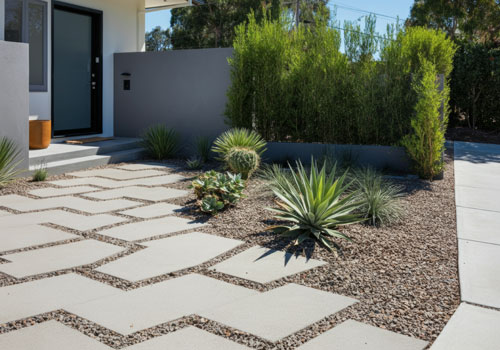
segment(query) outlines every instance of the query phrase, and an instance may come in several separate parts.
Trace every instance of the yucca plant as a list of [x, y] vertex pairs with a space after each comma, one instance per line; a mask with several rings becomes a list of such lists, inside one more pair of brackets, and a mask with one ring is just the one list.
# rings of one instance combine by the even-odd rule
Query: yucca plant
[[353, 187], [355, 191], [354, 199], [361, 203], [360, 211], [365, 218], [367, 218], [369, 223], [373, 225], [389, 225], [398, 222], [404, 215], [404, 211], [401, 205], [400, 199], [403, 195], [403, 187], [395, 185], [384, 179], [382, 175], [376, 171], [370, 168], [365, 168], [354, 171], [353, 176]]
[[255, 131], [242, 128], [235, 128], [227, 131], [220, 135], [214, 142], [214, 146], [212, 147], [212, 151], [219, 154], [218, 160], [224, 161], [228, 153], [235, 147], [249, 149], [255, 151], [260, 156], [266, 151], [266, 143], [262, 137]]
[[14, 142], [5, 137], [0, 139], [0, 187], [3, 187], [14, 180], [22, 171], [15, 168], [20, 164], [21, 160], [19, 159], [20, 151]]
[[332, 240], [338, 238], [350, 240], [348, 236], [338, 230], [339, 226], [352, 224], [364, 220], [354, 212], [359, 208], [359, 203], [353, 201], [354, 193], [347, 193], [350, 184], [345, 184], [346, 173], [337, 178], [334, 170], [327, 172], [325, 163], [319, 171], [317, 163], [313, 160], [308, 174], [300, 161], [297, 162], [297, 169], [291, 168], [290, 179], [282, 175], [275, 181], [271, 182], [271, 187], [278, 200], [279, 209], [267, 208], [277, 214], [274, 218], [292, 223], [268, 228], [283, 236], [292, 238], [295, 246], [308, 239], [314, 239], [330, 251], [340, 250], [340, 246]]
[[210, 154], [211, 150], [212, 142], [208, 137], [201, 136], [196, 139], [196, 148], [199, 158], [201, 158], [202, 162], [206, 163], [210, 158]]
[[143, 134], [141, 143], [151, 157], [158, 160], [173, 158], [179, 149], [180, 138], [178, 133], [174, 129], [168, 128], [164, 125], [159, 124], [148, 128]]

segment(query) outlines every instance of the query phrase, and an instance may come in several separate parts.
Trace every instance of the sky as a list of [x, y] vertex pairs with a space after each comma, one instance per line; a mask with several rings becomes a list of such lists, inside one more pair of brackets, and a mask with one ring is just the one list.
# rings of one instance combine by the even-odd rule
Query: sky
[[[377, 31], [381, 34], [385, 33], [387, 23], [397, 23], [395, 18], [399, 16], [403, 23], [405, 19], [409, 16], [410, 8], [414, 1], [412, 0], [330, 0], [328, 5], [332, 8], [337, 4], [337, 19], [342, 23], [346, 20], [355, 21], [368, 14], [359, 10], [377, 13]], [[170, 9], [146, 14], [146, 30], [148, 31], [157, 26], [164, 28], [169, 28], [170, 24]]]

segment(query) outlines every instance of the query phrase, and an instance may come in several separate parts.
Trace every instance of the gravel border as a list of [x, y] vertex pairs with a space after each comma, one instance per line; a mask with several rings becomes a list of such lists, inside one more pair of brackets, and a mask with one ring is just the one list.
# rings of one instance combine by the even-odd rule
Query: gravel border
[[[257, 178], [251, 180], [246, 190], [248, 197], [236, 206], [212, 218], [197, 211], [194, 195], [165, 201], [183, 206], [185, 210], [173, 215], [204, 221], [209, 225], [198, 231], [241, 240], [246, 243], [201, 265], [195, 267], [133, 283], [94, 271], [99, 266], [142, 249], [140, 242], [172, 236], [172, 234], [153, 237], [137, 242], [128, 242], [100, 235], [94, 230], [84, 232], [48, 225], [80, 236], [126, 247], [126, 251], [86, 266], [18, 279], [0, 273], [0, 287], [73, 272], [122, 289], [129, 290], [191, 273], [197, 273], [264, 292], [291, 282], [355, 298], [360, 302], [273, 344], [251, 335], [194, 315], [126, 336], [120, 335], [79, 317], [60, 310], [1, 325], [0, 334], [50, 319], [55, 319], [114, 348], [119, 349], [191, 325], [256, 349], [293, 349], [349, 318], [395, 332], [432, 342], [439, 334], [460, 303], [457, 265], [458, 253], [456, 231], [453, 160], [452, 154], [447, 154], [444, 180], [432, 182], [404, 178], [393, 180], [405, 187], [408, 195], [402, 200], [408, 216], [401, 224], [389, 227], [376, 228], [360, 224], [346, 227], [345, 232], [354, 239], [354, 243], [338, 242], [343, 247], [344, 256], [337, 256], [309, 243], [297, 248], [298, 254], [305, 250], [315, 259], [326, 260], [329, 264], [264, 285], [213, 271], [208, 268], [255, 245], [283, 249], [288, 242], [265, 230], [273, 221], [272, 214], [264, 208], [274, 205], [273, 198], [264, 181]], [[33, 182], [22, 178], [5, 189], [0, 189], [0, 194], [24, 194], [33, 189], [52, 186], [44, 182]], [[163, 187], [186, 189], [191, 178], [203, 172], [183, 170], [184, 161], [171, 161], [178, 167], [164, 170], [186, 176], [188, 180]], [[116, 213], [111, 214], [127, 218], [129, 223], [144, 220]], [[50, 177], [47, 181], [72, 178], [64, 175]], [[67, 243], [75, 240], [45, 244], [44, 247]], [[12, 252], [26, 251], [43, 246], [20, 249]], [[152, 202], [133, 199], [146, 205]], [[115, 167], [119, 165], [114, 164], [97, 168]], [[72, 210], [65, 210], [84, 215], [88, 214]], [[0, 209], [16, 213], [9, 208]], [[198, 230], [193, 229], [175, 235]], [[120, 223], [107, 228], [125, 224]]]

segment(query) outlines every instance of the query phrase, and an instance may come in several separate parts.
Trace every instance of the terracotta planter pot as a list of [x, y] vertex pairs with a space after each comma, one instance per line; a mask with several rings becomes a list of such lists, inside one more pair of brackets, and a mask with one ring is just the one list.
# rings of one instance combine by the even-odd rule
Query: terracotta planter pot
[[29, 120], [29, 149], [44, 149], [48, 148], [51, 142], [51, 120]]

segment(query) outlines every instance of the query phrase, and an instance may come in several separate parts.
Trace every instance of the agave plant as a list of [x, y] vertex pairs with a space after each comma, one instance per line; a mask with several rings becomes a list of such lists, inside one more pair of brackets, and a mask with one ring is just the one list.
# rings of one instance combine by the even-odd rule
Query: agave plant
[[353, 174], [354, 178], [353, 185], [356, 190], [355, 199], [361, 203], [360, 212], [368, 219], [370, 224], [375, 225], [389, 225], [397, 222], [405, 215], [399, 199], [403, 196], [403, 187], [395, 185], [384, 179], [381, 174], [370, 168], [357, 169]]
[[149, 155], [155, 159], [160, 160], [172, 158], [179, 149], [180, 137], [176, 131], [160, 124], [158, 125], [152, 126], [146, 130], [142, 136], [141, 144], [145, 148]]
[[212, 147], [212, 151], [219, 154], [218, 160], [224, 161], [227, 155], [231, 150], [231, 149], [236, 147], [249, 149], [255, 151], [260, 156], [266, 151], [266, 143], [258, 133], [252, 130], [241, 128], [235, 128], [227, 131], [220, 135], [214, 142], [214, 146]]
[[283, 236], [292, 238], [295, 244], [297, 245], [308, 239], [314, 239], [330, 251], [341, 249], [333, 239], [337, 238], [351, 240], [348, 236], [338, 230], [339, 226], [356, 223], [364, 220], [355, 213], [360, 205], [352, 200], [355, 193], [347, 193], [350, 184], [345, 184], [346, 173], [336, 179], [335, 170], [327, 172], [325, 163], [319, 171], [318, 166], [313, 159], [309, 174], [299, 160], [295, 171], [290, 165], [290, 178], [281, 174], [279, 178], [271, 183], [271, 187], [278, 199], [279, 209], [267, 208], [275, 213], [275, 219], [291, 222], [289, 224], [274, 226], [269, 229]]
[[14, 180], [16, 176], [20, 174], [22, 171], [17, 169], [17, 167], [21, 161], [19, 158], [20, 152], [14, 142], [6, 138], [2, 138], [0, 141], [0, 187], [3, 187]]

